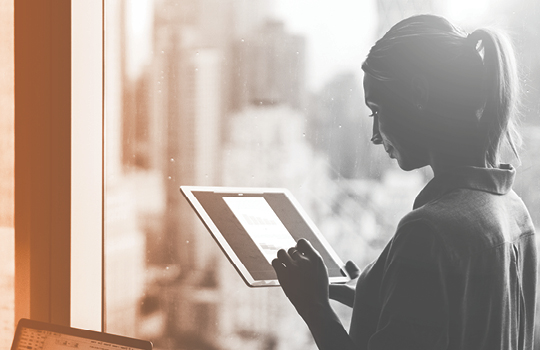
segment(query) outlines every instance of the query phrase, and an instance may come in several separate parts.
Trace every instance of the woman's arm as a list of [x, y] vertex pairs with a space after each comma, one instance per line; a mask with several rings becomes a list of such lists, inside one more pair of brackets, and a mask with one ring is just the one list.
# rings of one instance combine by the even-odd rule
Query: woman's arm
[[349, 285], [345, 284], [329, 284], [329, 298], [352, 308], [354, 304], [355, 292], [355, 288]]
[[450, 310], [449, 295], [452, 286], [448, 282], [448, 271], [450, 267], [445, 244], [435, 228], [424, 220], [414, 220], [400, 227], [391, 241], [388, 254], [385, 260], [381, 283], [378, 289], [381, 308], [378, 316], [376, 332], [369, 337], [368, 349], [375, 350], [407, 349], [424, 350], [438, 350], [447, 349], [449, 342], [449, 314]]
[[[329, 284], [329, 298], [352, 308], [354, 304], [355, 292], [355, 288], [349, 285], [345, 284]], [[348, 261], [344, 267], [349, 277], [353, 280], [359, 277], [361, 271], [357, 265], [352, 261]]]

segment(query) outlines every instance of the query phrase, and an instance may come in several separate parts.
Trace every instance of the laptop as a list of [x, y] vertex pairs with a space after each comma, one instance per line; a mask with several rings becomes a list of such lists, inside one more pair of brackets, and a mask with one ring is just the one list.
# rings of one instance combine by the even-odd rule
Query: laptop
[[11, 349], [12, 350], [152, 350], [152, 343], [148, 341], [137, 339], [106, 333], [79, 329], [26, 319], [21, 319], [18, 323]]

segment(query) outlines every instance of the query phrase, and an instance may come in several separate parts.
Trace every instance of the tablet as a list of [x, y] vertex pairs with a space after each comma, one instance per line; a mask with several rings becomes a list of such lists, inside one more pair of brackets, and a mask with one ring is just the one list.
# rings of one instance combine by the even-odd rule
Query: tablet
[[294, 246], [300, 238], [306, 238], [321, 255], [328, 269], [330, 283], [344, 283], [350, 280], [342, 262], [335, 252], [297, 201], [287, 189], [273, 188], [206, 187], [194, 186], [181, 186], [180, 189], [210, 233], [248, 286], [252, 287], [279, 286], [276, 274], [271, 264], [279, 249], [287, 249]]

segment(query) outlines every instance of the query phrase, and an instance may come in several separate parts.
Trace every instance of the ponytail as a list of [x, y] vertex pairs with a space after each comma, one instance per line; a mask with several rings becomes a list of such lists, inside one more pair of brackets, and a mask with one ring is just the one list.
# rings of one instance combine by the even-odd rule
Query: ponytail
[[513, 49], [509, 40], [502, 34], [488, 29], [477, 29], [466, 38], [468, 44], [473, 46], [483, 58], [483, 92], [485, 104], [479, 112], [479, 122], [482, 145], [485, 149], [487, 163], [493, 167], [498, 167], [501, 146], [506, 142], [519, 162], [518, 148], [521, 144], [521, 138], [517, 130], [517, 110], [519, 91], [519, 78]]

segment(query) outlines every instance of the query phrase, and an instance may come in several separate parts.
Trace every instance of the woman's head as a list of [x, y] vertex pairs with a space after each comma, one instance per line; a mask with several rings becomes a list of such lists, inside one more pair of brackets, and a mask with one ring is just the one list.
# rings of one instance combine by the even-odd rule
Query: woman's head
[[481, 29], [468, 34], [441, 17], [430, 15], [421, 15], [406, 19], [396, 24], [372, 47], [362, 67], [365, 73], [364, 85], [366, 94], [366, 102], [376, 115], [374, 122], [374, 143], [383, 143], [391, 155], [397, 158], [401, 167], [408, 170], [427, 165], [429, 153], [433, 151], [455, 159], [471, 154], [481, 154], [488, 166], [498, 166], [499, 150], [505, 137], [515, 152], [513, 133], [518, 80], [512, 49], [503, 36], [495, 32]]

